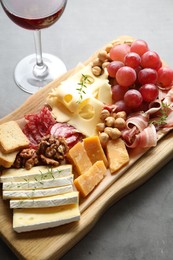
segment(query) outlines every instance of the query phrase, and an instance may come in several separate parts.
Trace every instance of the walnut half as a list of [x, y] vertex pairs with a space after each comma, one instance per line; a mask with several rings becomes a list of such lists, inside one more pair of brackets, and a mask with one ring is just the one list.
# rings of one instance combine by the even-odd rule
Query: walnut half
[[69, 149], [67, 144], [64, 138], [58, 138], [51, 135], [46, 135], [48, 136], [43, 137], [40, 142], [37, 149], [36, 150], [31, 148], [24, 149], [20, 152], [18, 154], [15, 161], [13, 166], [16, 168], [21, 168], [23, 167], [29, 170], [31, 168], [34, 166], [39, 165], [46, 165], [57, 166], [65, 162], [65, 156]]

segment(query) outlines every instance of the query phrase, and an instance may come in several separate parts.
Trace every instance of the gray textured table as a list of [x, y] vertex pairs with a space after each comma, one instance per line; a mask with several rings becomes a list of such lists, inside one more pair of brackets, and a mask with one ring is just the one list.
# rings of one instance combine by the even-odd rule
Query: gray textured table
[[[100, 1], [84, 0], [69, 0], [66, 10], [60, 21], [50, 28], [43, 31], [42, 37], [43, 41], [43, 51], [58, 55], [66, 64], [68, 69], [73, 68], [79, 62], [85, 60], [95, 51], [113, 39], [120, 35], [129, 35], [146, 40], [152, 49], [158, 52], [163, 59], [173, 68], [173, 0], [104, 0]], [[107, 259], [128, 260], [173, 260], [173, 174], [173, 160], [166, 165], [151, 179], [141, 187], [111, 207], [101, 218], [93, 229], [74, 247], [62, 258], [63, 260], [72, 259], [98, 259], [103, 260]], [[23, 57], [34, 52], [34, 45], [31, 31], [27, 31], [20, 28], [13, 24], [0, 9], [0, 117], [7, 115], [23, 103], [29, 95], [19, 89], [15, 84], [13, 80], [13, 70], [16, 63]], [[13, 260], [17, 258], [0, 239], [0, 259], [5, 260]]]

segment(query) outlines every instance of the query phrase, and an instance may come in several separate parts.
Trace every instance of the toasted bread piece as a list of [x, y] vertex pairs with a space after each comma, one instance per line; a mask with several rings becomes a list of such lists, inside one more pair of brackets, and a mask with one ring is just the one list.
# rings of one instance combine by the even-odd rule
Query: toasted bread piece
[[17, 151], [28, 146], [29, 145], [29, 141], [28, 139], [22, 131], [17, 122], [13, 121], [9, 121], [0, 125], [0, 150], [4, 153], [10, 153], [16, 151]]
[[16, 158], [16, 156], [18, 152], [13, 152], [8, 154], [2, 153], [0, 150], [0, 166], [2, 166], [6, 168], [10, 168], [13, 164]]

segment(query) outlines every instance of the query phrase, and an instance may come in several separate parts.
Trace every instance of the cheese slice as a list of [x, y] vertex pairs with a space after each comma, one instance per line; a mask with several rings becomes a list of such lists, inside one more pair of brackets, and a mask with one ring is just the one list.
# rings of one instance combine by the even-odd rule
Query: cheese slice
[[68, 122], [73, 115], [74, 114], [70, 112], [65, 106], [65, 105], [58, 101], [57, 101], [53, 103], [52, 108], [52, 112], [51, 112], [54, 118], [56, 118], [57, 122], [62, 122], [60, 123], [67, 122]]
[[105, 104], [112, 104], [112, 93], [110, 85], [106, 82], [104, 82], [99, 88], [98, 92], [97, 99]]
[[56, 227], [58, 226], [80, 220], [80, 213], [79, 209], [78, 204], [71, 204], [73, 205], [68, 205], [49, 208], [45, 208], [25, 209], [14, 209], [13, 212], [13, 228], [17, 233], [36, 230], [40, 230], [50, 228]]
[[84, 173], [88, 170], [89, 170], [92, 165], [92, 164], [86, 152], [82, 143], [80, 142], [79, 142], [73, 146], [69, 151], [67, 155], [67, 156], [73, 165], [76, 172], [80, 175]]
[[10, 208], [39, 208], [50, 207], [54, 207], [64, 205], [73, 204], [77, 204], [78, 202], [78, 192], [76, 191], [72, 191], [74, 192], [71, 192], [59, 195], [56, 195], [48, 197], [28, 199], [16, 199], [10, 200]]
[[[89, 98], [94, 96], [95, 98], [100, 99], [101, 102], [106, 102], [104, 103], [110, 104], [111, 100], [111, 87], [108, 80], [108, 74], [106, 70], [102, 73], [102, 75], [98, 77], [98, 76], [93, 75], [91, 68], [91, 64], [88, 65], [83, 67], [83, 68], [68, 79], [64, 81], [56, 88], [52, 90], [47, 99], [47, 102], [51, 105], [53, 105], [53, 98], [57, 101], [55, 102], [60, 102], [64, 104], [67, 109], [71, 112], [76, 113], [83, 107], [83, 103], [85, 104]], [[106, 95], [102, 95], [99, 90], [102, 89], [102, 94], [104, 89], [104, 91]]]
[[[105, 103], [110, 105], [112, 102], [112, 98], [111, 87], [108, 81], [108, 75], [106, 69], [103, 74], [97, 77], [93, 75], [91, 68], [91, 64], [83, 68], [69, 79], [63, 82], [56, 88], [52, 90], [47, 99], [47, 103], [52, 107], [52, 113], [59, 122], [67, 122], [76, 128], [82, 133], [87, 136], [96, 135], [96, 126], [100, 121], [100, 114], [103, 107]], [[85, 78], [84, 82], [83, 83], [82, 78]]]
[[121, 138], [119, 138], [115, 140], [110, 140], [108, 141], [106, 149], [109, 166], [110, 171], [112, 174], [117, 172], [120, 169], [127, 164], [128, 164], [129, 160], [130, 160], [129, 155], [124, 142]]
[[4, 190], [2, 196], [3, 194], [3, 199], [20, 199], [25, 198], [23, 199], [29, 198], [46, 197], [54, 195], [68, 193], [73, 191], [73, 186], [71, 185], [67, 185], [65, 186], [52, 188], [42, 189], [24, 190]]
[[93, 164], [98, 161], [101, 160], [103, 161], [106, 167], [108, 167], [108, 162], [105, 154], [100, 142], [100, 140], [98, 136], [89, 136], [91, 137], [84, 138], [83, 141], [84, 147], [90, 160], [92, 163]]
[[71, 175], [64, 177], [57, 178], [53, 179], [42, 180], [28, 181], [27, 180], [23, 182], [4, 182], [2, 187], [4, 191], [5, 190], [21, 190], [26, 189], [28, 190], [41, 189], [53, 187], [58, 187], [62, 186], [69, 185], [73, 184], [73, 176], [71, 173]]
[[34, 180], [40, 181], [48, 179], [55, 179], [55, 178], [68, 176], [72, 174], [72, 167], [69, 163], [68, 165], [62, 165], [57, 167], [39, 166], [32, 167], [30, 170], [27, 170], [23, 168], [17, 169], [12, 168], [10, 169], [3, 170], [0, 179], [1, 182], [12, 182], [21, 181], [25, 182], [32, 181], [36, 181]]
[[101, 181], [103, 179], [107, 169], [106, 168], [103, 161], [97, 161], [97, 162], [93, 164], [91, 168], [86, 172], [74, 180], [74, 185], [75, 183], [76, 188], [81, 194], [84, 197], [86, 197]]
[[[96, 126], [100, 121], [100, 115], [102, 110], [104, 106], [104, 104], [98, 100], [91, 97], [85, 108], [84, 106], [83, 109], [78, 114], [74, 114], [68, 122], [68, 123], [76, 128], [82, 133], [86, 136], [90, 136], [95, 135], [97, 134], [96, 127]], [[88, 117], [86, 115], [87, 113]], [[83, 112], [84, 110], [84, 114]]]

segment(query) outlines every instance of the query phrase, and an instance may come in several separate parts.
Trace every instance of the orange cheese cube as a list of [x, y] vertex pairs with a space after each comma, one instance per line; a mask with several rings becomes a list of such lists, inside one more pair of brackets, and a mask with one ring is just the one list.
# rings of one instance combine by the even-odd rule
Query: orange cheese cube
[[103, 149], [101, 145], [100, 140], [98, 136], [90, 136], [92, 137], [88, 137], [83, 140], [85, 151], [86, 149], [87, 154], [90, 159], [93, 165], [96, 161], [103, 160], [104, 163], [107, 168], [108, 166], [108, 161], [106, 157]]
[[79, 192], [80, 192], [83, 197], [86, 197], [101, 181], [103, 179], [107, 169], [106, 168], [103, 161], [97, 161], [96, 163], [92, 165], [92, 166], [88, 171], [81, 175], [77, 178], [74, 181], [75, 186]]
[[89, 170], [92, 165], [92, 164], [86, 152], [82, 143], [80, 142], [79, 142], [73, 146], [69, 151], [67, 155], [67, 156], [71, 162], [74, 167], [74, 168], [79, 175], [80, 175], [84, 173]]
[[113, 173], [117, 172], [120, 169], [129, 162], [129, 155], [126, 148], [124, 141], [120, 138], [119, 138], [115, 140], [109, 140], [106, 148], [107, 152], [107, 156], [109, 164], [110, 172]]

